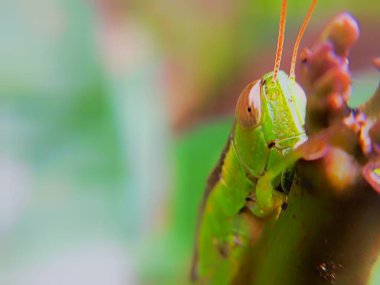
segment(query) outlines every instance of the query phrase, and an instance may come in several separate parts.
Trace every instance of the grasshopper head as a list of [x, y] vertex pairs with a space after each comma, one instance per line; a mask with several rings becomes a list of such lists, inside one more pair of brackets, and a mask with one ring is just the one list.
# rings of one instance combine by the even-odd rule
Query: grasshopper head
[[288, 150], [293, 148], [298, 143], [303, 141], [307, 138], [303, 127], [306, 110], [306, 98], [302, 88], [295, 82], [295, 66], [297, 54], [300, 42], [316, 4], [317, 0], [313, 0], [309, 10], [302, 25], [294, 46], [290, 72], [290, 76], [280, 70], [281, 57], [283, 48], [286, 17], [287, 0], [283, 0], [282, 5], [279, 29], [279, 34], [274, 69], [273, 71], [263, 76], [261, 80], [254, 81], [245, 88], [238, 100], [235, 113], [236, 115], [236, 123], [234, 128], [232, 145], [239, 160], [249, 171], [253, 176], [257, 177], [263, 174], [267, 168], [276, 163], [283, 157]]
[[303, 137], [305, 134], [304, 127], [306, 108], [306, 97], [303, 90], [295, 80], [290, 80], [285, 72], [279, 72], [278, 76], [275, 82], [272, 81], [272, 73], [269, 73], [263, 76], [262, 80], [262, 84], [260, 92], [262, 112], [261, 122], [266, 140], [268, 144], [274, 144], [279, 148], [284, 148], [293, 147], [298, 140], [292, 138]]
[[273, 81], [273, 71], [263, 76], [261, 80], [254, 81], [246, 87], [238, 99], [235, 112], [236, 119], [233, 142], [238, 156], [241, 161], [250, 171], [254, 176], [262, 174], [265, 169], [271, 147], [277, 148], [281, 154], [290, 149], [306, 138], [305, 132], [303, 127], [304, 123], [306, 108], [306, 98], [303, 90], [294, 80], [290, 80], [284, 72], [279, 72], [275, 81]]

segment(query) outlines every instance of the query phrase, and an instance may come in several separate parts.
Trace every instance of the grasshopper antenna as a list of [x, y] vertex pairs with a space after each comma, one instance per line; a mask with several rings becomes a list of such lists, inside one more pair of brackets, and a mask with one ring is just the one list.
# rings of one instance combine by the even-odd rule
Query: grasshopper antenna
[[292, 58], [290, 71], [289, 75], [289, 79], [294, 80], [295, 80], [295, 70], [296, 60], [300, 43], [304, 33], [310, 20], [314, 9], [317, 3], [317, 0], [313, 0], [308, 12], [301, 27], [300, 31], [297, 37], [294, 47]]
[[276, 81], [280, 66], [282, 53], [283, 49], [284, 38], [285, 32], [286, 16], [287, 4], [287, 0], [283, 0], [282, 3], [281, 13], [279, 27], [279, 32], [277, 46], [276, 56], [275, 60], [275, 64], [273, 73], [272, 82]]

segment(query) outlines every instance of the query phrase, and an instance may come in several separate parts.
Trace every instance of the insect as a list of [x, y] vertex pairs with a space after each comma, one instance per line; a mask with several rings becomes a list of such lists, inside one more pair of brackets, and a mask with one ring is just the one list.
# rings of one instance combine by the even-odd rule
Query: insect
[[[287, 162], [283, 162], [296, 146], [307, 140], [306, 134], [303, 127], [306, 109], [306, 98], [303, 90], [295, 80], [295, 64], [300, 42], [318, 0], [313, 0], [310, 8], [302, 25], [295, 43], [289, 76], [279, 69], [283, 47], [286, 16], [287, 0], [283, 0], [282, 4], [275, 64], [272, 72], [265, 74], [262, 78], [249, 83], [238, 98], [235, 110], [235, 121], [226, 145], [218, 164], [210, 176], [200, 209], [198, 229], [192, 268], [192, 279], [202, 284], [223, 284], [240, 283], [236, 280], [239, 271], [243, 270], [241, 260], [246, 254], [253, 231], [260, 231], [260, 224], [268, 217], [276, 217], [286, 205], [287, 194], [290, 190], [294, 175], [294, 167]], [[247, 216], [254, 216], [255, 223], [248, 222]]]

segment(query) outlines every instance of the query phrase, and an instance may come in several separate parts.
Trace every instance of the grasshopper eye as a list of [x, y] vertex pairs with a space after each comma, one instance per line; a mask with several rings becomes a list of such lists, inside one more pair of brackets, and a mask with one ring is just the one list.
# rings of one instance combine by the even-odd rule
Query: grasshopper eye
[[248, 85], [239, 97], [236, 107], [235, 114], [237, 122], [244, 128], [251, 128], [255, 127], [260, 123], [261, 113], [261, 105], [260, 84], [261, 86], [259, 79], [253, 83]]
[[295, 81], [294, 84], [292, 86], [295, 99], [300, 115], [302, 123], [303, 124], [305, 123], [306, 109], [306, 96], [304, 91]]

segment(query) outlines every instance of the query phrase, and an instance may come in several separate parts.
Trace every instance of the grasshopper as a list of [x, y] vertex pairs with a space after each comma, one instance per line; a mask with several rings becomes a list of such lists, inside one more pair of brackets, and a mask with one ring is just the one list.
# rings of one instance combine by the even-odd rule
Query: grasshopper
[[[235, 120], [226, 145], [219, 162], [210, 176], [204, 195], [200, 210], [192, 270], [192, 279], [202, 284], [227, 284], [236, 283], [236, 276], [242, 265], [242, 257], [248, 249], [249, 241], [252, 231], [260, 227], [259, 223], [269, 217], [278, 217], [282, 208], [286, 205], [287, 195], [290, 190], [294, 175], [294, 165], [288, 163], [297, 159], [286, 160], [287, 156], [291, 155], [293, 149], [307, 140], [307, 136], [304, 129], [306, 106], [306, 97], [304, 91], [295, 80], [295, 64], [300, 42], [316, 4], [317, 0], [313, 1], [300, 30], [294, 48], [289, 76], [284, 72], [280, 70], [280, 65], [284, 39], [287, 1], [283, 0], [282, 4], [277, 47], [274, 70], [266, 74], [262, 78], [249, 83], [238, 98], [235, 110]], [[253, 226], [246, 222], [244, 217], [248, 214], [253, 216], [258, 222]]]

